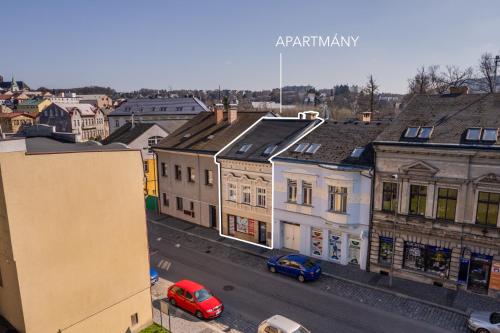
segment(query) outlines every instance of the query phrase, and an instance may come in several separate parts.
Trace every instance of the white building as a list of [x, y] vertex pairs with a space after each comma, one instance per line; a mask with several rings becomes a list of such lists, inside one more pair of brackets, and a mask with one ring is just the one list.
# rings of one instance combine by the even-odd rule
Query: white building
[[374, 123], [355, 122], [343, 123], [327, 121], [300, 141], [274, 159], [274, 247], [294, 250], [306, 255], [339, 263], [345, 265], [349, 263], [357, 265], [362, 269], [366, 269], [368, 254], [369, 225], [371, 204], [373, 165], [373, 151], [371, 143], [384, 127], [380, 122]]

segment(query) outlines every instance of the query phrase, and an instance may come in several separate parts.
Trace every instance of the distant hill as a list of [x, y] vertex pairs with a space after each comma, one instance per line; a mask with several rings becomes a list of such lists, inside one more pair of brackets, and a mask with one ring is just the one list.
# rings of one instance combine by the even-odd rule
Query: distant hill
[[109, 87], [92, 86], [88, 86], [86, 87], [72, 88], [56, 89], [52, 89], [44, 87], [41, 87], [37, 90], [42, 91], [46, 91], [57, 94], [63, 92], [70, 92], [75, 93], [79, 95], [92, 94], [104, 94], [109, 96], [113, 98], [113, 97], [117, 97], [119, 94], [113, 89]]

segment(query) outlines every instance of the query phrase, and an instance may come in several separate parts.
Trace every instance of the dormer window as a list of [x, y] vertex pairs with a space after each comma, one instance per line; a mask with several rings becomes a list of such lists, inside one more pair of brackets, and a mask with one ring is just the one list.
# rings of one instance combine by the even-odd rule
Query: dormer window
[[481, 136], [481, 128], [469, 128], [467, 131], [466, 139], [472, 141], [479, 141]]
[[242, 153], [246, 152], [251, 148], [252, 144], [243, 144], [239, 149], [237, 152], [238, 153]]
[[482, 140], [485, 141], [497, 142], [498, 133], [498, 129], [496, 128], [484, 128], [483, 131], [482, 136]]
[[361, 156], [365, 149], [364, 147], [357, 147], [352, 151], [351, 156], [351, 157], [355, 158], [359, 158]]
[[270, 155], [276, 150], [277, 146], [278, 145], [271, 145], [267, 147], [262, 154], [264, 156], [268, 156]]
[[313, 154], [320, 148], [321, 144], [318, 144], [314, 143], [310, 145], [305, 152], [307, 154]]
[[296, 146], [296, 148], [292, 151], [299, 153], [301, 153], [305, 151], [305, 149], [310, 145], [307, 143], [301, 143]]
[[405, 138], [416, 138], [418, 134], [420, 127], [408, 127], [404, 135]]
[[428, 139], [430, 138], [433, 131], [433, 127], [421, 127], [418, 134], [418, 138], [423, 139]]

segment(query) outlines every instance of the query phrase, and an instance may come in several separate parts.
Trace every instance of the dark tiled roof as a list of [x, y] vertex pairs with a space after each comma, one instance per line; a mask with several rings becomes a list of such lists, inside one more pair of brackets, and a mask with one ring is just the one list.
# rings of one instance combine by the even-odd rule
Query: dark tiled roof
[[[319, 122], [319, 120], [287, 119], [276, 118], [265, 118], [248, 132], [217, 156], [222, 158], [263, 162], [268, 161], [271, 156], [277, 153], [302, 135], [305, 131]], [[274, 145], [278, 146], [270, 155], [263, 156], [264, 151], [269, 147]], [[237, 153], [244, 144], [249, 144], [253, 145], [245, 152]]]
[[[28, 90], [30, 89], [28, 85], [22, 81], [16, 81], [17, 85], [20, 90]], [[7, 90], [11, 88], [11, 81], [3, 81], [5, 82], [0, 82], [0, 88], [3, 89], [7, 89]]]
[[94, 141], [89, 141], [81, 143], [69, 143], [46, 137], [32, 137], [30, 138], [26, 138], [26, 149], [28, 154], [60, 153], [79, 152], [111, 151], [118, 151], [129, 150], [124, 146], [119, 144], [101, 145]]
[[171, 150], [180, 150], [203, 151], [212, 153], [216, 153], [258, 120], [269, 113], [266, 112], [255, 112], [241, 111], [237, 113], [237, 119], [230, 125], [227, 120], [227, 113], [224, 113], [224, 120], [220, 123], [215, 125], [215, 114], [212, 112], [202, 112], [186, 123], [160, 142], [156, 148]]
[[198, 99], [193, 97], [187, 98], [147, 98], [129, 99], [116, 108], [109, 116], [121, 116], [135, 114], [135, 116], [150, 115], [195, 115], [201, 112], [209, 111], [207, 106], [203, 102]]
[[101, 142], [106, 145], [112, 143], [123, 143], [128, 145], [136, 139], [150, 128], [156, 124], [154, 123], [135, 123], [132, 128], [132, 123], [128, 122], [123, 125], [117, 129]]
[[[370, 123], [365, 123], [360, 121], [338, 122], [329, 120], [325, 122], [283, 153], [276, 157], [276, 160], [283, 160], [304, 161], [317, 163], [330, 164], [358, 165], [369, 166], [373, 164], [373, 151], [372, 142], [383, 130], [387, 126], [388, 122], [384, 121], [374, 121]], [[317, 144], [321, 145], [317, 151], [313, 154], [303, 153], [298, 153], [293, 151], [299, 143]], [[350, 156], [356, 147], [366, 147], [358, 159]]]
[[[471, 94], [467, 95], [435, 95], [431, 96], [421, 95], [414, 96], [407, 106], [395, 120], [377, 137], [376, 142], [395, 142], [409, 144], [418, 144], [471, 145], [475, 143], [466, 140], [467, 129], [472, 127], [495, 128], [500, 128], [500, 94]], [[427, 140], [409, 139], [404, 138], [405, 130], [411, 126], [434, 126], [431, 137]], [[495, 142], [485, 143], [478, 142], [475, 146], [499, 146], [499, 140]]]

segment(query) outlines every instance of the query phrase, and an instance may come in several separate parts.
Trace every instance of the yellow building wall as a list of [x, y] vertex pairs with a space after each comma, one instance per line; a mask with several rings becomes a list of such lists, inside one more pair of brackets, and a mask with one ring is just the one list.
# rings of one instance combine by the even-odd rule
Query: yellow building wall
[[18, 104], [15, 111], [19, 112], [34, 113], [36, 114], [43, 111], [45, 108], [51, 104], [51, 101], [47, 99], [43, 99], [38, 105], [28, 105]]
[[143, 161], [144, 165], [148, 165], [146, 166], [148, 167], [144, 166], [144, 174], [146, 178], [146, 180], [144, 186], [144, 193], [150, 196], [158, 196], [157, 178], [156, 161], [155, 159], [149, 159]]
[[[4, 189], [13, 259], [16, 265], [22, 308], [23, 326], [16, 326], [21, 332], [52, 333], [60, 329], [66, 332], [136, 332], [152, 322], [147, 234], [142, 185], [142, 160], [139, 151], [121, 151], [117, 152], [94, 152], [63, 154], [26, 155], [22, 152], [0, 154], [1, 181]], [[9, 299], [2, 299], [2, 313], [8, 313], [7, 320], [16, 319], [11, 313], [20, 309], [9, 310]], [[131, 315], [138, 313], [139, 324], [131, 327]]]

